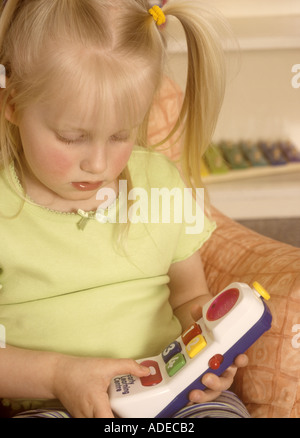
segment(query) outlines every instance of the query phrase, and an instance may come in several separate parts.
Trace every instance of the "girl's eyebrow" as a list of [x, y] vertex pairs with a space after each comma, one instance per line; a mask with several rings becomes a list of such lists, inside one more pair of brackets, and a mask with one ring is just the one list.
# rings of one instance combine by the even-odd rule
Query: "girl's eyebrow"
[[70, 120], [64, 120], [63, 117], [54, 116], [54, 118], [52, 114], [49, 115], [46, 111], [45, 117], [45, 121], [48, 126], [48, 127], [57, 132], [75, 132], [86, 133], [87, 131], [86, 129], [82, 128], [81, 129], [77, 123], [76, 125]]
[[[83, 136], [91, 136], [92, 133], [87, 130], [82, 128], [78, 128], [70, 125], [65, 125], [67, 126], [60, 127], [56, 129], [54, 129], [58, 135], [63, 134], [61, 135], [73, 134]], [[132, 130], [133, 129], [125, 128], [113, 132], [108, 136], [124, 136], [129, 134]]]
[[85, 129], [76, 127], [69, 125], [70, 126], [66, 125], [65, 126], [61, 126], [57, 128], [57, 131], [60, 132], [72, 132], [85, 133], [89, 132]]

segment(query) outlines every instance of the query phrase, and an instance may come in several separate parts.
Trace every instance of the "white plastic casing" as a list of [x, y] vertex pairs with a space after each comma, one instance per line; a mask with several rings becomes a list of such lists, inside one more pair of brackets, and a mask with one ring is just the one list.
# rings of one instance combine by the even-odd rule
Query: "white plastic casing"
[[[119, 376], [113, 379], [109, 388], [109, 395], [112, 409], [118, 417], [127, 418], [150, 418], [158, 416], [175, 398], [181, 402], [183, 407], [187, 402], [186, 393], [183, 397], [183, 391], [205, 372], [211, 372], [209, 365], [210, 359], [217, 354], [224, 356], [235, 344], [239, 345], [239, 341], [247, 333], [262, 317], [265, 311], [265, 305], [260, 295], [255, 289], [244, 283], [235, 283], [231, 284], [206, 304], [203, 308], [203, 317], [197, 322], [200, 326], [207, 345], [192, 359], [188, 355], [181, 337], [175, 339], [181, 346], [186, 363], [175, 375], [169, 377], [161, 354], [145, 359], [138, 360], [139, 363], [149, 360], [153, 360], [158, 364], [162, 379], [160, 383], [153, 386], [143, 386], [140, 379], [131, 375]], [[228, 311], [225, 304], [221, 302], [221, 316], [214, 320], [207, 320], [214, 306], [220, 307], [221, 294], [230, 290], [235, 290], [238, 297], [234, 305]], [[253, 335], [249, 336], [249, 346], [254, 342]], [[243, 340], [242, 353], [248, 347]], [[154, 368], [150, 367], [151, 372], [156, 373]], [[182, 394], [182, 401], [179, 399]]]

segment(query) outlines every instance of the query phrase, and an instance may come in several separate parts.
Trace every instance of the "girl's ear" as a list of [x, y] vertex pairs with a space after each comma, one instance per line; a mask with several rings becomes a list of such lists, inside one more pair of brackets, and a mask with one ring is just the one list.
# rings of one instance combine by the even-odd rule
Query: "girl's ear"
[[14, 105], [8, 102], [6, 105], [5, 110], [5, 118], [10, 122], [13, 124], [17, 124], [15, 122], [15, 112]]
[[[15, 109], [15, 105], [11, 103], [13, 95], [11, 94], [8, 98], [6, 102], [5, 109], [5, 117], [7, 120], [13, 124], [16, 124]], [[3, 103], [3, 94], [4, 90], [1, 90], [0, 93], [0, 107], [2, 107]]]

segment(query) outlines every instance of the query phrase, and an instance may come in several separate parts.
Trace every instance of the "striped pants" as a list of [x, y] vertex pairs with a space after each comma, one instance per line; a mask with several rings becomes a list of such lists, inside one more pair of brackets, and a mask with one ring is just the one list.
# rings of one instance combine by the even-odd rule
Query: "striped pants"
[[[212, 402], [199, 404], [195, 404], [182, 408], [173, 418], [181, 419], [186, 418], [251, 418], [246, 408], [236, 395], [228, 391], [224, 391], [217, 399]], [[72, 418], [68, 412], [63, 410], [36, 410], [30, 411], [23, 412], [15, 416], [14, 418]]]

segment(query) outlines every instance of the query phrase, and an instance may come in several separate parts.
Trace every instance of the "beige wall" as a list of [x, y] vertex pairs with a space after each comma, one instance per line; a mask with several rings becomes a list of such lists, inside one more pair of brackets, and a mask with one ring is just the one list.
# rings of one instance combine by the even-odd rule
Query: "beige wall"
[[218, 138], [223, 137], [234, 140], [243, 138], [256, 140], [260, 138], [270, 139], [283, 138], [289, 138], [300, 146], [300, 89], [293, 88], [292, 79], [295, 74], [291, 70], [293, 65], [300, 62], [300, 49], [274, 49], [272, 50], [246, 51], [241, 53], [240, 69], [236, 76], [230, 79], [216, 134]]
[[[261, 138], [289, 138], [300, 146], [300, 88], [293, 88], [291, 80], [295, 74], [291, 71], [293, 65], [300, 64], [300, 49], [273, 49], [271, 50], [252, 50], [242, 51], [239, 56], [232, 52], [228, 53], [230, 69], [226, 94], [216, 133], [216, 139], [224, 138], [235, 140], [242, 138], [255, 140]], [[186, 57], [184, 53], [171, 53], [169, 63], [171, 75], [184, 89], [186, 74]]]
[[[281, 1], [271, 0], [215, 0], [211, 2], [219, 8], [228, 17], [233, 30], [239, 41], [241, 50], [239, 55], [232, 51], [228, 50], [229, 77], [225, 99], [215, 136], [216, 140], [223, 138], [232, 140], [268, 138], [272, 139], [281, 138], [290, 138], [300, 149], [300, 88], [292, 88], [292, 78], [297, 74], [292, 72], [292, 67], [300, 63], [300, 1], [289, 0], [283, 5]], [[186, 68], [186, 61], [184, 37], [180, 28], [176, 22], [170, 20], [167, 31], [171, 36], [170, 40], [170, 71], [175, 80], [183, 87], [185, 86]]]

